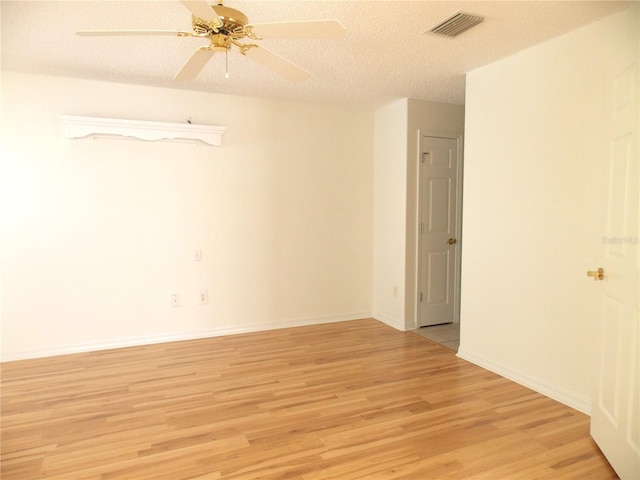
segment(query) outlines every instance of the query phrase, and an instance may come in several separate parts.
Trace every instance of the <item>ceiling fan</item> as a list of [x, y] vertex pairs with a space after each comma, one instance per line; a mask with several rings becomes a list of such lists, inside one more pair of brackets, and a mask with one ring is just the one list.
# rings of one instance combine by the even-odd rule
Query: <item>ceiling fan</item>
[[[198, 48], [184, 64], [173, 78], [179, 80], [190, 80], [196, 77], [216, 52], [228, 53], [234, 45], [239, 49], [240, 53], [267, 67], [284, 77], [295, 82], [302, 81], [309, 77], [310, 73], [269, 49], [252, 42], [268, 38], [280, 38], [303, 39], [312, 38], [331, 39], [344, 37], [346, 30], [339, 20], [327, 20], [249, 24], [247, 16], [238, 10], [224, 6], [221, 0], [214, 7], [205, 0], [179, 0], [192, 13], [192, 31], [138, 30], [77, 31], [77, 35], [88, 36], [155, 35], [184, 36], [209, 39], [210, 44]], [[249, 43], [240, 42], [247, 39]]]

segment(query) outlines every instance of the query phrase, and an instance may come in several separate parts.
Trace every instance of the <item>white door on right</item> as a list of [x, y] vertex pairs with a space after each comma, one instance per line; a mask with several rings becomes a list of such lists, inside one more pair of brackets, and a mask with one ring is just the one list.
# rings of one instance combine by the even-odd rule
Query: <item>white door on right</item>
[[639, 206], [639, 97], [638, 36], [618, 58], [613, 58], [609, 85], [610, 103], [609, 157], [608, 182], [602, 184], [606, 191], [606, 220], [602, 239], [603, 249], [601, 264], [590, 266], [592, 276], [598, 280], [597, 268], [603, 268], [603, 276], [596, 290], [601, 308], [598, 321], [597, 352], [597, 367], [591, 421], [591, 434], [621, 479], [640, 479], [640, 300], [640, 268], [638, 228]]
[[455, 322], [459, 301], [458, 284], [460, 268], [460, 250], [458, 240], [458, 230], [460, 210], [459, 191], [459, 173], [460, 163], [457, 138], [422, 137], [422, 160], [420, 166], [420, 218], [419, 270], [418, 327]]

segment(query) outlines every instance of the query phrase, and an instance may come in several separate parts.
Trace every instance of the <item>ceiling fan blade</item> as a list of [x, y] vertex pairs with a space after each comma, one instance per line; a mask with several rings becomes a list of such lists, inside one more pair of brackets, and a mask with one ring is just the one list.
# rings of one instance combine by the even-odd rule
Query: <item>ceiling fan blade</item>
[[244, 52], [244, 54], [284, 77], [294, 82], [300, 82], [305, 80], [310, 76], [309, 72], [299, 67], [290, 61], [268, 49], [260, 46], [253, 46]]
[[204, 20], [215, 23], [221, 26], [222, 22], [214, 8], [208, 2], [204, 0], [180, 0], [183, 5], [195, 16]]
[[334, 38], [343, 38], [347, 30], [342, 23], [336, 20], [321, 20], [318, 21], [280, 22], [264, 23], [246, 26], [245, 30], [252, 32], [256, 37], [263, 38], [323, 38], [327, 39]]
[[76, 34], [82, 36], [132, 36], [145, 35], [168, 36], [193, 36], [193, 32], [188, 32], [156, 30], [125, 30], [121, 31], [115, 30], [100, 30], [96, 31], [77, 31]]
[[211, 58], [215, 52], [214, 50], [207, 47], [199, 47], [185, 63], [174, 77], [175, 80], [187, 80], [194, 79], [202, 70], [206, 64]]

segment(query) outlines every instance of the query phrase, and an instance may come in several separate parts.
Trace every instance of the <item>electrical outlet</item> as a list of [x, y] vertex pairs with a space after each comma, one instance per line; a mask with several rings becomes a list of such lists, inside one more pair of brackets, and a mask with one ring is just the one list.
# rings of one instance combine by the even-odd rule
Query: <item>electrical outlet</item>
[[201, 249], [197, 249], [195, 250], [194, 251], [194, 261], [198, 262], [202, 261], [202, 253]]
[[178, 307], [181, 305], [180, 296], [177, 294], [171, 294], [171, 306], [174, 307]]
[[198, 295], [199, 303], [200, 305], [207, 304], [208, 304], [208, 294], [207, 290], [201, 290]]
[[392, 291], [393, 297], [397, 297], [398, 295], [398, 286], [393, 286], [393, 290]]

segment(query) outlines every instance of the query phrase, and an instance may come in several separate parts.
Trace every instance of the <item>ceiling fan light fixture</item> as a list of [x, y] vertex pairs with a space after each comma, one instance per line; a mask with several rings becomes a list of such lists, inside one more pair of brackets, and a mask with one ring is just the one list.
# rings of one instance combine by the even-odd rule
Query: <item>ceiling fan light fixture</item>
[[224, 52], [228, 51], [231, 47], [232, 43], [231, 38], [224, 34], [220, 33], [218, 34], [212, 35], [208, 38], [210, 38], [210, 44], [208, 48], [216, 52]]

